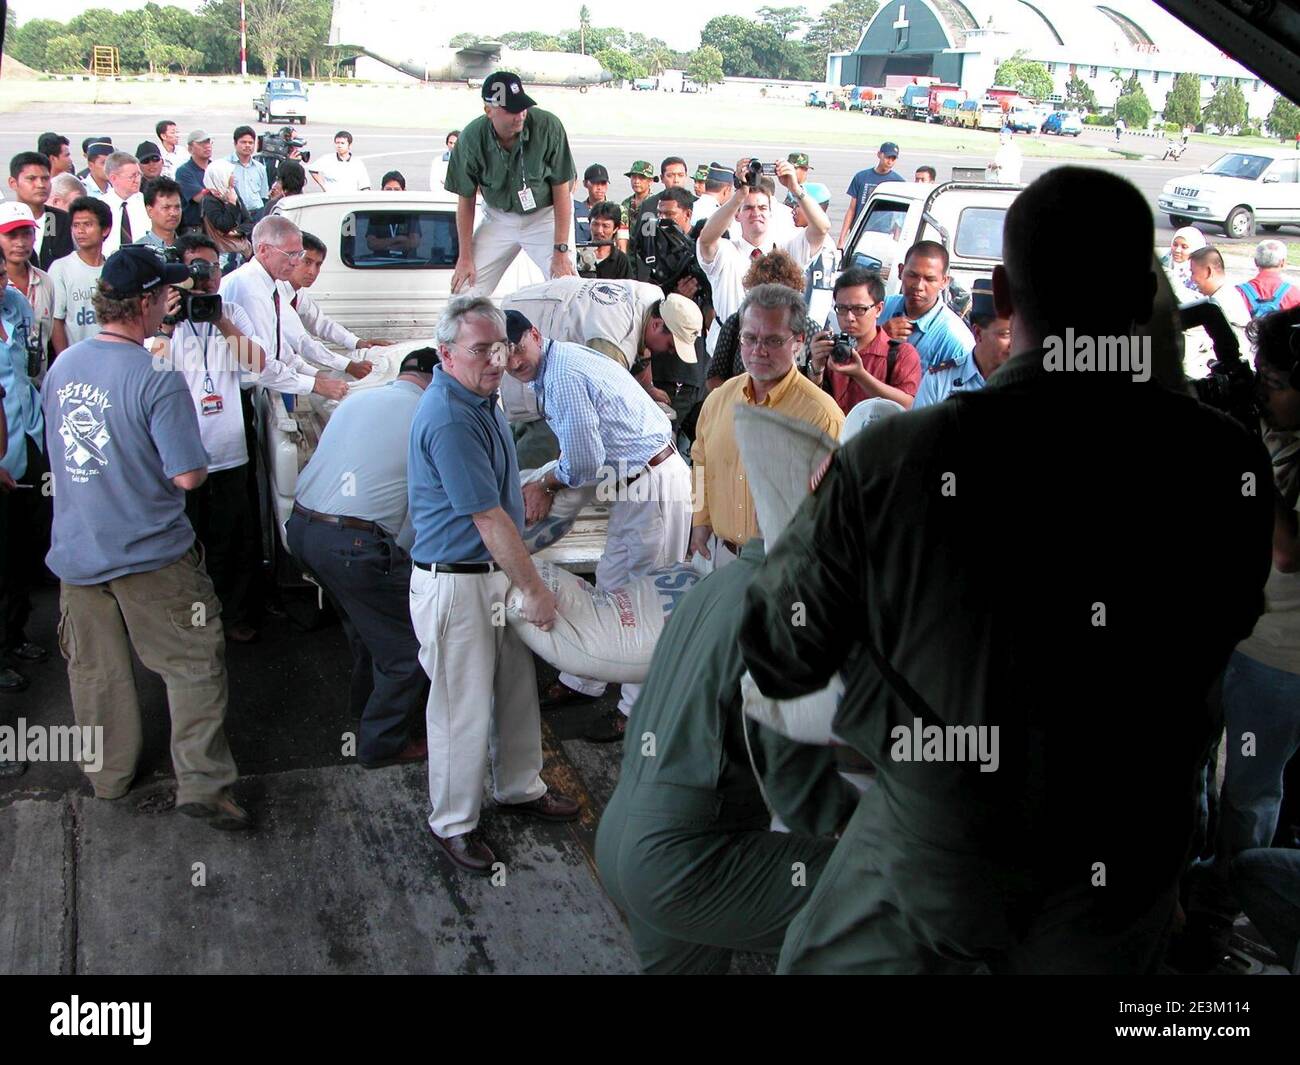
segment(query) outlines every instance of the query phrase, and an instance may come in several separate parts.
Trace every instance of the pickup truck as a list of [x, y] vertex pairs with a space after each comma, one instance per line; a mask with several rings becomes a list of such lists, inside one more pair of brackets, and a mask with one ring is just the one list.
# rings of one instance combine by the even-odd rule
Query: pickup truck
[[[952, 285], [969, 293], [975, 279], [990, 277], [994, 266], [1002, 262], [1002, 232], [1006, 211], [1023, 186], [980, 182], [951, 181], [935, 184], [894, 182], [876, 185], [859, 215], [844, 250], [840, 270], [856, 266], [880, 271], [887, 297], [901, 291], [900, 270], [906, 250], [919, 240], [936, 240], [949, 251]], [[812, 292], [809, 316], [820, 323], [830, 315], [835, 274], [819, 280]]]
[[1265, 232], [1274, 232], [1283, 224], [1300, 224], [1300, 152], [1290, 149], [1263, 149], [1249, 148], [1224, 154], [1197, 174], [1174, 178], [1166, 182], [1158, 197], [1159, 210], [1167, 213], [1171, 224], [1176, 227], [1207, 222], [1221, 227], [1232, 238], [1252, 237], [1257, 227]]
[[[281, 215], [324, 241], [329, 252], [310, 294], [324, 313], [360, 336], [386, 336], [399, 342], [391, 347], [367, 349], [364, 354], [376, 366], [372, 373], [359, 381], [348, 380], [353, 394], [391, 382], [405, 354], [433, 343], [433, 328], [451, 296], [450, 283], [459, 248], [455, 224], [456, 197], [442, 189], [428, 192], [362, 192], [295, 196], [281, 200]], [[277, 580], [284, 585], [303, 585], [303, 575], [291, 564], [284, 532], [296, 492], [298, 473], [311, 456], [336, 403], [315, 394], [293, 397], [289, 404], [281, 393], [258, 387], [255, 402], [261, 462], [259, 482], [263, 503], [262, 557], [274, 563]], [[585, 572], [592, 570], [603, 546], [603, 524], [593, 533], [591, 515], [584, 515], [573, 533], [537, 556]], [[492, 295], [497, 301], [520, 287], [543, 280], [540, 270], [521, 252]], [[395, 235], [418, 235], [414, 246], [397, 251], [381, 247]]]
[[259, 122], [271, 123], [277, 121], [297, 122], [305, 124], [306, 118], [307, 93], [301, 81], [295, 78], [273, 78], [268, 80], [262, 93], [254, 101], [254, 106]]

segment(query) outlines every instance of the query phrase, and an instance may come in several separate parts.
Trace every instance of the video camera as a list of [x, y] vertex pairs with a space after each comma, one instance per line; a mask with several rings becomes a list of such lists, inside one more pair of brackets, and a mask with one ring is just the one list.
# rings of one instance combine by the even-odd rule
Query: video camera
[[764, 175], [775, 176], [776, 172], [776, 163], [763, 163], [757, 158], [751, 158], [748, 164], [743, 184], [750, 189], [758, 188], [760, 177]]
[[671, 292], [679, 280], [686, 276], [695, 276], [702, 282], [707, 280], [695, 257], [695, 244], [677, 225], [664, 219], [656, 221], [653, 239], [653, 254], [643, 255], [647, 275], [644, 279], [663, 288], [665, 292]]
[[[257, 148], [258, 152], [281, 159], [290, 159], [290, 151], [295, 148], [304, 149], [307, 141], [295, 138], [293, 128], [285, 126], [281, 130], [258, 135]], [[300, 151], [298, 158], [305, 163], [310, 161], [310, 151]]]
[[1258, 399], [1258, 382], [1252, 367], [1242, 356], [1236, 336], [1219, 305], [1211, 299], [1201, 299], [1178, 306], [1179, 328], [1185, 330], [1199, 326], [1205, 329], [1211, 340], [1216, 358], [1210, 362], [1208, 376], [1191, 382], [1199, 400], [1231, 416], [1253, 433], [1259, 434], [1261, 411]]
[[[181, 304], [177, 314], [164, 317], [164, 324], [175, 325], [186, 320], [198, 323], [220, 321], [223, 311], [222, 297], [217, 293], [195, 292], [183, 286], [175, 286], [181, 291]], [[201, 258], [183, 264], [181, 255], [173, 249], [166, 249], [165, 258], [168, 262], [184, 266], [189, 273], [189, 286], [208, 282], [212, 275], [212, 265]]]
[[616, 241], [612, 240], [596, 241], [580, 242], [575, 245], [577, 256], [577, 270], [580, 275], [593, 275], [599, 263], [596, 250], [601, 247], [616, 247]]

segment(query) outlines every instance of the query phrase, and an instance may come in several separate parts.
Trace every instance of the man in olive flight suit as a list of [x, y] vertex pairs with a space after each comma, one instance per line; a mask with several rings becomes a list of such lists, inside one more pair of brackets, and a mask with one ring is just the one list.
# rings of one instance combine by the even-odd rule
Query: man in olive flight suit
[[[832, 749], [800, 745], [743, 718], [739, 683], [744, 670], [736, 637], [745, 591], [764, 558], [762, 540], [748, 541], [735, 563], [708, 576], [682, 598], [656, 648], [649, 677], [630, 715], [619, 784], [601, 819], [595, 847], [598, 867], [606, 890], [626, 915], [643, 970], [649, 973], [726, 973], [734, 949], [777, 954], [789, 922], [808, 898], [834, 845], [830, 837], [850, 815], [858, 793], [837, 774]], [[746, 748], [745, 726], [764, 792], [790, 832], [769, 831], [770, 818]]]
[[[1145, 972], [1160, 960], [1196, 820], [1199, 768], [1216, 734], [1206, 691], [1262, 610], [1273, 520], [1267, 454], [1237, 423], [1154, 380], [1135, 351], [1126, 370], [1060, 359], [1059, 341], [1068, 334], [1125, 339], [1152, 316], [1156, 289], [1151, 211], [1132, 184], [1104, 171], [1060, 166], [1032, 183], [1007, 210], [1004, 261], [992, 277], [999, 315], [1012, 318], [1014, 354], [984, 389], [876, 425], [837, 450], [748, 591], [740, 637], [743, 658], [764, 695], [787, 700], [820, 689], [837, 669], [846, 684], [833, 732], [876, 766], [877, 784], [865, 793], [808, 903], [791, 925], [778, 968], [783, 972]], [[1078, 301], [1090, 266], [1062, 262], [1038, 235], [1068, 226], [1079, 202], [1107, 202], [1114, 225], [1106, 300]], [[795, 603], [806, 606], [801, 627], [790, 623]], [[1214, 565], [1205, 565], [1204, 544], [1215, 544]]]

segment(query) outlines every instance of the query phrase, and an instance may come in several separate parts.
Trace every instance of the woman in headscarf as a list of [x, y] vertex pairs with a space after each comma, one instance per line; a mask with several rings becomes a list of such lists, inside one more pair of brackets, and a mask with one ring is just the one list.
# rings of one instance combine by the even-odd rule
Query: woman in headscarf
[[210, 193], [202, 199], [202, 221], [204, 231], [220, 248], [222, 272], [227, 274], [252, 257], [253, 251], [249, 238], [253, 224], [252, 218], [240, 200], [235, 184], [234, 164], [226, 159], [213, 159], [204, 172], [204, 188]]
[[1190, 275], [1190, 254], [1206, 246], [1205, 236], [1193, 226], [1186, 226], [1176, 230], [1172, 238], [1170, 249], [1160, 260], [1165, 270], [1176, 299], [1183, 302], [1201, 295]]

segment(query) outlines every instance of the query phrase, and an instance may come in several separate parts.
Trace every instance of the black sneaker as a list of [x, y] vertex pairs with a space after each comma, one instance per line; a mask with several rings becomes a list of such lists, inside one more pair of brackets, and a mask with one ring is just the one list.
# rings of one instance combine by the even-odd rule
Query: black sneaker
[[4, 667], [0, 669], [0, 693], [18, 693], [23, 691], [27, 688], [29, 683], [27, 679], [15, 669]]

